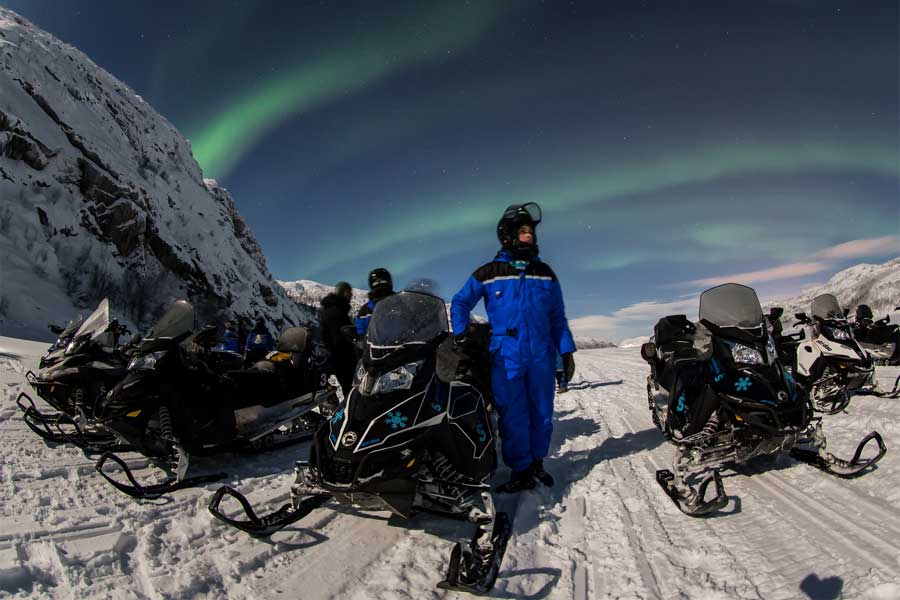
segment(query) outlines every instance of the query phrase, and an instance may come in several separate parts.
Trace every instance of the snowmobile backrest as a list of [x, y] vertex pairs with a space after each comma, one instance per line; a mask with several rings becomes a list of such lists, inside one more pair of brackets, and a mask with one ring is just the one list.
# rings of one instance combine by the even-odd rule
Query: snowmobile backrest
[[862, 305], [857, 306], [855, 314], [857, 322], [862, 322], [866, 320], [872, 320], [874, 316], [873, 312], [869, 306], [864, 304], [860, 304]]
[[674, 342], [686, 342], [693, 343], [696, 327], [684, 314], [680, 315], [671, 315], [661, 318], [654, 327], [654, 341], [657, 346], [661, 348]]
[[275, 349], [279, 352], [290, 353], [302, 353], [306, 347], [308, 335], [308, 329], [301, 327], [292, 327], [285, 330], [280, 336]]

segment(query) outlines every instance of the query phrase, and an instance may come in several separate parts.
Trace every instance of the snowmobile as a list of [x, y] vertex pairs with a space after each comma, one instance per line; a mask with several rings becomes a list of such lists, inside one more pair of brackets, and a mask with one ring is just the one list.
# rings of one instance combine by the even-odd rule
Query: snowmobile
[[[656, 472], [657, 482], [681, 511], [692, 516], [703, 515], [724, 508], [728, 501], [720, 474], [722, 466], [744, 463], [757, 456], [787, 452], [794, 458], [840, 477], [852, 477], [866, 471], [884, 456], [886, 448], [880, 434], [874, 430], [860, 442], [851, 461], [840, 459], [827, 452], [821, 417], [814, 417], [810, 396], [777, 358], [775, 347], [754, 289], [736, 284], [724, 284], [705, 291], [700, 298], [699, 323], [693, 323], [683, 315], [666, 316], [656, 324], [653, 338], [641, 348], [642, 357], [650, 364], [651, 373], [648, 379], [648, 403], [654, 423], [677, 448], [673, 470], [663, 469]], [[878, 447], [877, 455], [862, 459], [863, 450], [872, 440]], [[707, 501], [706, 496], [710, 484], [715, 486], [715, 496]]]
[[[307, 342], [307, 329], [299, 327], [289, 328], [280, 336], [275, 350], [251, 368], [218, 373], [209, 367], [200, 354], [186, 350], [185, 346], [207, 347], [214, 344], [215, 326], [210, 326], [193, 335], [194, 309], [187, 301], [177, 301], [145, 337], [128, 365], [126, 377], [108, 393], [97, 414], [98, 421], [137, 451], [151, 458], [171, 462], [175, 474], [161, 484], [140, 485], [123, 460], [112, 452], [103, 453], [95, 466], [96, 470], [120, 491], [137, 498], [155, 498], [174, 490], [223, 478], [224, 474], [187, 478], [187, 472], [191, 455], [209, 455], [229, 451], [263, 450], [308, 439], [324, 417], [311, 411], [334, 394], [313, 358], [319, 356]], [[131, 485], [113, 479], [103, 468], [107, 460], [116, 463], [124, 472]]]
[[69, 339], [64, 348], [53, 350], [42, 361], [44, 365], [36, 374], [30, 371], [26, 375], [27, 380], [38, 396], [60, 412], [46, 413], [39, 410], [30, 396], [23, 391], [16, 400], [28, 427], [43, 438], [56, 443], [68, 442], [85, 449], [98, 449], [110, 444], [117, 445], [111, 433], [94, 428], [92, 423], [99, 405], [108, 393], [124, 376], [131, 345], [119, 346], [119, 338], [129, 330], [110, 317], [108, 299], [104, 299], [93, 313], [77, 327], [74, 333], [67, 334], [66, 330], [74, 326], [80, 319], [73, 320], [60, 334], [60, 340]]
[[813, 299], [811, 305], [811, 318], [804, 313], [798, 313], [794, 315], [802, 329], [800, 333], [777, 338], [777, 347], [783, 363], [790, 367], [792, 374], [810, 393], [816, 410], [829, 415], [838, 413], [847, 407], [852, 396], [874, 386], [874, 365], [870, 357], [854, 338], [850, 325], [836, 298], [830, 294], [822, 294]]
[[[869, 353], [876, 365], [886, 365], [896, 366], [900, 365], [900, 327], [896, 324], [890, 324], [890, 316], [888, 315], [876, 321], [869, 305], [862, 304], [857, 307], [855, 313], [855, 320], [851, 325], [854, 337], [862, 349]], [[894, 311], [900, 311], [900, 307], [896, 307]]]
[[[494, 585], [512, 529], [508, 514], [496, 511], [488, 482], [496, 468], [495, 438], [484, 394], [474, 383], [477, 379], [461, 360], [448, 367], [444, 359], [453, 343], [449, 335], [446, 308], [441, 299], [422, 292], [404, 291], [382, 300], [376, 306], [366, 334], [363, 357], [357, 371], [355, 384], [335, 415], [317, 431], [308, 461], [297, 462], [290, 502], [271, 514], [258, 516], [244, 496], [230, 487], [219, 488], [208, 506], [215, 518], [255, 536], [266, 536], [298, 520], [332, 500], [364, 510], [389, 511], [404, 518], [421, 511], [469, 521], [478, 526], [470, 544], [457, 543], [452, 551], [446, 579], [438, 584], [440, 588], [485, 593]], [[246, 518], [226, 516], [220, 505], [226, 495], [238, 500]]]

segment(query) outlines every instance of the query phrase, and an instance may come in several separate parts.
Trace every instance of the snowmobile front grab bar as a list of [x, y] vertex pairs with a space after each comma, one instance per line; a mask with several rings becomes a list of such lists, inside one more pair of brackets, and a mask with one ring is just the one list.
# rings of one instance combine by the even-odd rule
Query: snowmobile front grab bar
[[[141, 485], [136, 479], [131, 470], [123, 460], [110, 451], [103, 453], [95, 466], [95, 470], [117, 489], [132, 497], [140, 499], [156, 499], [170, 492], [207, 483], [218, 481], [226, 477], [226, 473], [219, 473], [180, 479], [176, 477], [171, 477], [159, 484]], [[112, 479], [107, 473], [103, 471], [103, 467], [107, 460], [113, 460], [124, 472], [131, 485], [126, 484]]]
[[[295, 507], [290, 503], [285, 504], [275, 511], [260, 517], [255, 512], [246, 497], [231, 487], [223, 486], [215, 492], [208, 506], [209, 512], [215, 517], [226, 524], [241, 530], [255, 537], [266, 537], [301, 519], [331, 499], [332, 495], [315, 495], [307, 497], [300, 501], [299, 506]], [[226, 495], [233, 497], [240, 503], [242, 509], [248, 520], [234, 519], [225, 515], [220, 509], [220, 504]]]
[[[685, 494], [678, 490], [674, 482], [676, 477], [673, 472], [667, 469], [661, 469], [656, 472], [656, 480], [670, 498], [683, 513], [690, 516], [701, 516], [724, 508], [728, 502], [719, 470], [715, 469], [703, 479], [697, 488], [690, 487], [691, 493]], [[705, 500], [707, 490], [711, 483], [715, 484], [716, 496], [709, 500]]]
[[[876, 464], [886, 453], [887, 449], [882, 437], [877, 431], [872, 431], [859, 443], [851, 460], [847, 461], [834, 456], [830, 453], [824, 454], [812, 450], [795, 448], [791, 450], [790, 456], [800, 461], [811, 465], [833, 475], [844, 478], [850, 478], [860, 474]], [[861, 460], [862, 451], [873, 439], [878, 447], [878, 453], [872, 458]]]
[[[97, 452], [109, 450], [122, 451], [132, 449], [129, 445], [119, 443], [113, 434], [97, 432], [84, 432], [72, 416], [61, 412], [49, 415], [43, 413], [38, 410], [32, 398], [22, 391], [16, 399], [17, 406], [23, 413], [23, 419], [25, 423], [35, 434], [52, 443], [69, 443], [88, 452]], [[64, 424], [70, 426], [74, 429], [74, 433], [69, 433], [63, 429]], [[25, 406], [23, 399], [27, 400], [30, 406]]]

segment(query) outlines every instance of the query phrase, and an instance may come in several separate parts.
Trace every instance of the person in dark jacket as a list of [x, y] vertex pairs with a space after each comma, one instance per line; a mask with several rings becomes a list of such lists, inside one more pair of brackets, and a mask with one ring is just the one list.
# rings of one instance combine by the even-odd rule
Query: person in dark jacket
[[333, 373], [337, 378], [345, 399], [352, 386], [357, 359], [355, 348], [353, 344], [341, 331], [342, 327], [354, 325], [349, 315], [351, 305], [352, 289], [348, 282], [341, 281], [336, 284], [333, 292], [324, 297], [320, 302], [321, 306], [320, 315], [320, 329], [322, 341], [330, 354]]
[[394, 294], [392, 278], [390, 272], [384, 268], [376, 268], [371, 271], [368, 276], [369, 289], [370, 289], [368, 302], [359, 310], [355, 320], [356, 329], [358, 334], [362, 336], [366, 333], [371, 316], [377, 303], [384, 298]]
[[452, 327], [458, 342], [464, 344], [472, 309], [483, 299], [491, 327], [492, 389], [498, 413], [504, 463], [512, 469], [510, 481], [498, 487], [499, 492], [510, 493], [533, 488], [537, 481], [548, 487], [554, 484], [553, 477], [543, 468], [543, 459], [548, 453], [551, 440], [557, 352], [562, 358], [568, 380], [573, 374], [575, 345], [566, 319], [561, 288], [554, 271], [538, 257], [535, 229], [541, 218], [540, 208], [533, 203], [508, 207], [497, 226], [498, 237], [502, 247], [493, 260], [477, 269], [453, 298], [451, 306]]

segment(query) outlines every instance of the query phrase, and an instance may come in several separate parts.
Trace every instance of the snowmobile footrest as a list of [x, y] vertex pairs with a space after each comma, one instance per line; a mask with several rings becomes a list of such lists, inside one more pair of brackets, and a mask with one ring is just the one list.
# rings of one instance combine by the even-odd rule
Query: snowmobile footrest
[[[811, 465], [833, 475], [844, 478], [853, 477], [862, 473], [877, 463], [886, 453], [887, 449], [882, 437], [877, 431], [872, 431], [859, 443], [851, 460], [847, 461], [829, 454], [823, 458], [817, 451], [796, 448], [790, 451], [790, 455], [797, 460]], [[860, 458], [864, 449], [873, 439], [878, 447], [878, 453], [873, 457], [866, 459]]]
[[[663, 469], [656, 472], [656, 480], [669, 497], [682, 512], [690, 516], [701, 516], [724, 508], [729, 501], [724, 491], [724, 485], [719, 471], [715, 470], [707, 476], [703, 480], [690, 496], [683, 495], [673, 484], [675, 477], [671, 470]], [[711, 500], [705, 500], [707, 490], [711, 483], [715, 483], [716, 495]]]
[[[301, 519], [329, 500], [332, 496], [324, 495], [311, 496], [301, 501], [299, 506], [295, 509], [289, 502], [277, 510], [261, 517], [256, 514], [246, 497], [228, 486], [223, 486], [216, 491], [209, 504], [208, 509], [213, 516], [225, 523], [256, 537], [265, 537]], [[221, 502], [226, 495], [233, 497], [239, 502], [248, 520], [233, 519], [222, 513], [219, 507]]]
[[[111, 452], [106, 451], [100, 458], [95, 466], [95, 470], [117, 489], [132, 497], [142, 499], [155, 499], [176, 490], [221, 480], [226, 477], [226, 473], [220, 473], [181, 479], [172, 477], [159, 484], [141, 485], [135, 478], [131, 470], [123, 460]], [[103, 471], [103, 467], [107, 460], [115, 462], [124, 472], [131, 485], [126, 484], [112, 479], [107, 473]]]
[[482, 532], [479, 528], [469, 545], [464, 547], [459, 541], [454, 547], [451, 553], [446, 579], [438, 583], [438, 588], [482, 595], [488, 595], [495, 584], [508, 542], [512, 534], [512, 523], [506, 512], [497, 512], [495, 518], [490, 552], [481, 552], [478, 541]]

